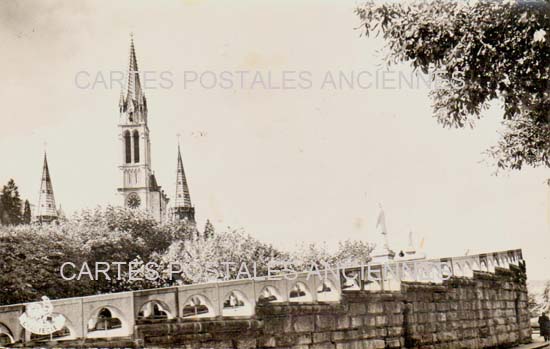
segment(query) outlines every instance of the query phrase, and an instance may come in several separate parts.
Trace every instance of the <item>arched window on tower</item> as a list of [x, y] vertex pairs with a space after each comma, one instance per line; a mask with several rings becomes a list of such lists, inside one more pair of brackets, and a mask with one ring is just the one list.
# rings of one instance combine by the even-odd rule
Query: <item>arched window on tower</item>
[[139, 146], [139, 134], [137, 130], [135, 130], [133, 134], [134, 150], [134, 163], [139, 163], [140, 159]]
[[125, 162], [127, 163], [131, 163], [131, 136], [129, 131], [126, 131], [124, 134], [125, 154]]

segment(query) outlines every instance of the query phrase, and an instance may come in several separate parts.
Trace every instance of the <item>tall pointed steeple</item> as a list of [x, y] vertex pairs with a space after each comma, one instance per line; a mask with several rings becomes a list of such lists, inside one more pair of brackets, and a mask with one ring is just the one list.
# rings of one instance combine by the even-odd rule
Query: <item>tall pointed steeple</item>
[[159, 221], [164, 221], [167, 217], [167, 207], [169, 200], [156, 179], [151, 164], [151, 142], [147, 116], [148, 112], [143, 87], [140, 80], [133, 36], [130, 41], [130, 49], [127, 84], [121, 92], [119, 103], [119, 137], [121, 148], [120, 168], [122, 176], [121, 186], [118, 188], [123, 204], [126, 208], [143, 210], [149, 213]]
[[136, 101], [140, 101], [142, 96], [141, 83], [140, 84], [139, 72], [135, 50], [133, 36], [132, 34], [130, 45], [130, 55], [129, 62], [128, 77], [126, 99], [128, 102], [129, 100]]
[[44, 153], [44, 159], [40, 190], [38, 206], [37, 207], [37, 214], [36, 219], [40, 222], [50, 222], [58, 218], [52, 184], [48, 166], [47, 157], [46, 153]]
[[194, 207], [192, 206], [189, 189], [183, 165], [181, 154], [181, 150], [179, 144], [178, 145], [177, 175], [176, 190], [176, 194], [174, 208], [174, 218], [177, 220], [182, 220], [186, 219], [194, 224], [195, 220], [194, 213], [195, 215]]
[[189, 189], [186, 178], [182, 160], [180, 147], [178, 144], [178, 156], [177, 173], [176, 194], [175, 207], [192, 207]]
[[147, 108], [146, 99], [141, 85], [138, 66], [134, 44], [133, 35], [131, 35], [128, 74], [128, 78], [125, 92], [121, 94], [121, 98], [119, 104], [120, 112], [128, 115], [130, 122], [146, 122]]

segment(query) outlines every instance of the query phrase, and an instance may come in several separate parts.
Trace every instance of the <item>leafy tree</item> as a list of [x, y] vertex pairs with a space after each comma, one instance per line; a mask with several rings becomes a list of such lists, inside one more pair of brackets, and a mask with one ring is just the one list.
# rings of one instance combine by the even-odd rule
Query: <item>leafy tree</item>
[[[83, 211], [66, 220], [59, 221], [57, 225], [42, 225], [36, 224], [12, 226], [0, 226], [0, 250], [3, 254], [0, 266], [0, 304], [9, 304], [36, 300], [45, 295], [57, 298], [69, 297], [156, 287], [168, 285], [161, 279], [156, 281], [144, 280], [129, 280], [127, 263], [143, 261], [152, 262], [160, 261], [160, 257], [175, 240], [188, 237], [184, 232], [186, 228], [180, 225], [160, 224], [151, 217], [140, 211], [109, 207]], [[61, 276], [61, 266], [67, 261], [75, 264], [76, 270], [70, 268], [65, 270], [67, 277], [77, 274], [85, 263], [94, 274], [96, 262], [118, 262], [125, 263], [119, 281], [118, 270], [112, 265], [108, 273], [110, 280], [103, 277], [93, 281], [87, 276], [77, 280], [64, 280]], [[160, 263], [159, 270], [166, 267]]]
[[17, 225], [22, 222], [22, 207], [21, 200], [19, 195], [18, 188], [15, 183], [13, 179], [10, 179], [7, 184], [3, 186], [2, 192], [1, 199], [1, 204], [4, 214], [4, 219], [3, 220], [5, 224]]
[[371, 255], [374, 249], [374, 245], [365, 242], [360, 240], [351, 240], [347, 239], [349, 240], [342, 241], [338, 243], [338, 249], [334, 256], [335, 262], [344, 264], [359, 265], [364, 265], [371, 261]]
[[[164, 265], [171, 263], [178, 263], [178, 266], [174, 266], [174, 270], [179, 270], [179, 265], [184, 266], [179, 280], [183, 283], [190, 283], [203, 282], [221, 279], [236, 278], [242, 265], [247, 265], [242, 270], [241, 279], [249, 276], [245, 275], [246, 271], [250, 273], [250, 277], [254, 277], [254, 263], [256, 267], [256, 275], [266, 275], [268, 264], [272, 259], [282, 258], [286, 259], [288, 256], [275, 249], [270, 245], [260, 242], [249, 235], [238, 231], [230, 231], [215, 235], [211, 238], [198, 238], [191, 240], [174, 242], [162, 257]], [[168, 269], [164, 275], [168, 278]]]
[[59, 271], [61, 264], [69, 260], [79, 265], [84, 259], [78, 244], [70, 237], [58, 231], [46, 227], [40, 228], [33, 226], [18, 226], [17, 228], [0, 230], [0, 251], [2, 251], [2, 263], [0, 263], [0, 304], [10, 304], [38, 300], [44, 295], [54, 296], [60, 298], [92, 293], [88, 290], [94, 285], [86, 285], [86, 280], [79, 282], [64, 281], [60, 276]]
[[542, 299], [543, 305], [542, 303], [543, 308], [545, 311], [549, 311], [550, 309], [550, 281], [548, 281], [545, 286], [544, 291], [543, 289]]
[[496, 162], [499, 169], [520, 169], [525, 165], [550, 167], [550, 68], [550, 1], [487, 0], [459, 1], [430, 0], [407, 3], [376, 3], [372, 0], [355, 11], [361, 20], [363, 32], [367, 35], [381, 33], [386, 42], [387, 54], [385, 59], [388, 65], [401, 62], [408, 62], [425, 73], [437, 73], [438, 78], [443, 80], [442, 88], [431, 91], [436, 119], [445, 127], [457, 127], [472, 126], [493, 99], [502, 102], [505, 131], [497, 144], [487, 152]]
[[207, 219], [204, 230], [204, 237], [207, 238], [211, 238], [213, 237], [215, 233], [215, 229], [212, 223]]
[[24, 209], [22, 219], [22, 223], [25, 224], [30, 224], [31, 222], [31, 211], [30, 204], [28, 200], [25, 200], [24, 205]]
[[8, 215], [6, 211], [4, 211], [3, 206], [2, 199], [2, 195], [0, 192], [0, 225], [5, 224], [7, 224], [8, 220]]
[[[313, 261], [323, 268], [321, 262], [334, 263], [340, 260], [359, 262], [369, 258], [370, 245], [357, 241], [344, 241], [335, 254], [315, 244], [303, 245], [292, 253], [283, 252], [241, 231], [230, 230], [222, 233], [196, 236], [194, 227], [175, 222], [159, 223], [144, 212], [111, 207], [83, 211], [54, 225], [31, 224], [14, 226], [0, 226], [0, 250], [3, 254], [0, 266], [0, 305], [39, 300], [44, 294], [54, 298], [61, 298], [169, 286], [174, 284], [202, 282], [228, 278], [245, 278], [267, 274], [268, 268], [277, 269], [273, 261], [293, 262], [293, 271], [308, 270]], [[80, 279], [64, 280], [61, 276], [61, 268], [65, 262], [74, 263], [75, 268], [71, 267], [64, 270], [65, 277], [77, 276], [86, 264], [93, 275], [96, 270], [96, 262], [110, 263], [109, 279], [102, 276], [93, 281], [84, 273]], [[147, 281], [145, 270], [139, 269], [149, 262], [157, 263], [158, 267], [153, 268], [161, 277]], [[183, 273], [175, 277], [170, 276], [170, 263], [179, 263], [183, 268]], [[143, 280], [130, 280], [128, 265], [132, 261], [138, 271], [134, 276]], [[119, 279], [117, 269], [112, 262], [124, 263]], [[207, 230], [215, 231], [213, 225]], [[215, 272], [208, 272], [208, 267]]]
[[530, 317], [535, 317], [539, 315], [539, 304], [538, 304], [536, 295], [532, 293], [528, 293], [528, 307], [530, 315]]

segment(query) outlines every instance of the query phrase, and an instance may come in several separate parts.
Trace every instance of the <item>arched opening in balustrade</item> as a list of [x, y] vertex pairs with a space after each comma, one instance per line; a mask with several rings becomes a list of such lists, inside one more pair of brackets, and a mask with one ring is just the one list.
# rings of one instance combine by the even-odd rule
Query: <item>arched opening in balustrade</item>
[[109, 305], [110, 306], [103, 306], [98, 308], [91, 314], [87, 328], [88, 332], [87, 337], [91, 338], [104, 337], [112, 337], [125, 336], [130, 333], [129, 326], [122, 313], [119, 309]]
[[481, 266], [478, 260], [473, 260], [468, 262], [467, 262], [471, 268], [472, 272], [472, 276], [474, 271], [481, 271]]
[[307, 286], [302, 282], [296, 282], [291, 288], [289, 294], [289, 301], [292, 302], [312, 302], [313, 300], [311, 293], [311, 292]]
[[141, 307], [137, 317], [139, 319], [170, 319], [174, 318], [167, 304], [161, 301], [157, 300], [152, 300], [143, 304]]
[[480, 263], [480, 270], [484, 272], [488, 272], [489, 270], [488, 262], [486, 260], [482, 260]]
[[12, 343], [15, 341], [12, 333], [9, 328], [5, 325], [1, 323], [0, 324], [0, 346], [7, 346], [7, 345]]
[[505, 255], [503, 256], [501, 256], [501, 258], [503, 262], [503, 267], [505, 268], [509, 268], [509, 260], [507, 256]]
[[361, 289], [359, 277], [360, 273], [357, 271], [347, 271], [343, 270], [342, 273], [342, 290], [359, 290]]
[[452, 266], [450, 261], [446, 261], [448, 262], [442, 262], [440, 265], [440, 271], [442, 279], [445, 280], [451, 278], [454, 274], [453, 266]]
[[249, 316], [254, 314], [254, 310], [250, 302], [244, 294], [240, 291], [236, 290], [231, 290], [224, 298], [222, 313], [222, 316]]
[[258, 302], [259, 304], [272, 303], [281, 302], [283, 299], [280, 294], [280, 293], [276, 287], [272, 286], [265, 286], [260, 293], [259, 297], [258, 298]]
[[463, 267], [461, 263], [453, 263], [453, 275], [457, 277], [465, 277]]
[[469, 277], [473, 276], [473, 266], [470, 262], [466, 261], [465, 263], [464, 261], [463, 268], [464, 276]]
[[504, 256], [502, 257], [504, 261], [504, 266], [507, 268], [509, 268], [510, 262], [510, 260], [508, 256]]
[[195, 318], [214, 317], [216, 316], [213, 310], [212, 304], [208, 298], [202, 295], [193, 295], [188, 298], [184, 304], [182, 311], [182, 318]]
[[329, 280], [325, 279], [326, 280], [322, 280], [321, 284], [317, 289], [317, 300], [320, 302], [332, 302], [339, 301], [340, 299], [340, 295], [333, 282]]
[[488, 271], [490, 272], [494, 272], [496, 267], [498, 267], [498, 259], [494, 258], [493, 256], [489, 256], [488, 259]]

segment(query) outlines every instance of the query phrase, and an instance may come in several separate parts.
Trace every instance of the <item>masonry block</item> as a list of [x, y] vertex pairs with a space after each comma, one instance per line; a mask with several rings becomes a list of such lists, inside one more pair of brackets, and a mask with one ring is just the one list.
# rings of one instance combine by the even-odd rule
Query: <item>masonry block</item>
[[315, 329], [315, 319], [313, 315], [307, 315], [303, 316], [296, 316], [292, 318], [293, 327], [293, 331], [298, 332], [313, 332]]

